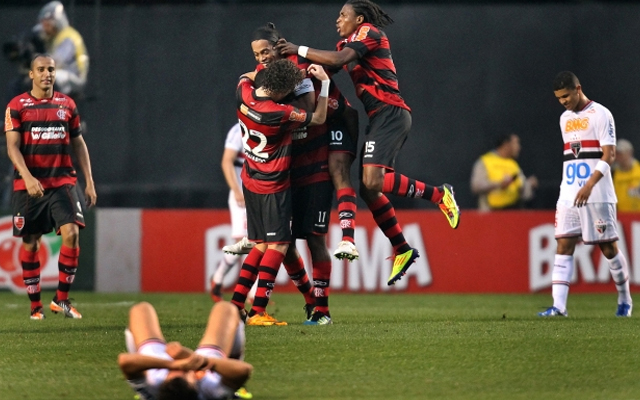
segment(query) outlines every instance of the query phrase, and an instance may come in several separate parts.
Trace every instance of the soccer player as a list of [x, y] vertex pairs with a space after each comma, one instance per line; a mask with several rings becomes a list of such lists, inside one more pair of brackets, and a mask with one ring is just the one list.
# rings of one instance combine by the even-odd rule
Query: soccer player
[[23, 278], [31, 304], [31, 319], [40, 320], [45, 318], [41, 301], [39, 249], [42, 235], [55, 229], [62, 237], [59, 259], [59, 277], [58, 288], [49, 309], [55, 313], [63, 312], [66, 317], [80, 319], [83, 315], [69, 302], [69, 291], [78, 267], [79, 247], [79, 229], [85, 226], [83, 211], [76, 189], [77, 174], [72, 162], [71, 153], [75, 155], [86, 182], [85, 195], [87, 207], [95, 205], [97, 198], [93, 180], [89, 155], [81, 130], [80, 119], [74, 99], [53, 90], [56, 76], [56, 63], [50, 55], [40, 54], [33, 58], [29, 73], [32, 84], [31, 90], [12, 99], [7, 107], [5, 117], [5, 131], [8, 154], [15, 168], [12, 202], [13, 216], [13, 236], [22, 237], [23, 244], [19, 256], [23, 271]]
[[[239, 242], [232, 245], [238, 247], [237, 252], [229, 252], [228, 245], [226, 251], [223, 247], [224, 255], [211, 279], [211, 295], [213, 302], [222, 301], [222, 281], [227, 272], [241, 261], [241, 254], [249, 253], [254, 244], [247, 240], [246, 211], [241, 185], [241, 172], [244, 160], [242, 133], [238, 122], [227, 132], [221, 166], [225, 179], [230, 190], [228, 200], [231, 224], [231, 237]], [[255, 284], [249, 294], [249, 298], [253, 299], [257, 287]]]
[[141, 400], [168, 399], [191, 399], [195, 400], [232, 399], [236, 391], [247, 394], [242, 387], [252, 374], [252, 366], [244, 361], [245, 339], [244, 326], [235, 307], [227, 302], [216, 303], [210, 311], [206, 328], [195, 352], [176, 341], [167, 343], [164, 338], [156, 311], [152, 305], [146, 302], [141, 302], [131, 307], [129, 314], [129, 323], [125, 331], [126, 352], [118, 355], [118, 364], [128, 383]]
[[246, 160], [242, 172], [243, 189], [247, 213], [249, 240], [257, 243], [248, 255], [243, 264], [232, 302], [243, 312], [248, 282], [253, 283], [257, 275], [259, 280], [257, 293], [246, 323], [252, 325], [266, 325], [287, 324], [276, 320], [265, 312], [274, 284], [276, 275], [291, 242], [291, 209], [290, 171], [292, 138], [291, 131], [310, 125], [320, 125], [326, 120], [329, 79], [321, 66], [311, 64], [306, 71], [323, 82], [316, 107], [313, 113], [280, 102], [301, 82], [303, 74], [294, 63], [288, 60], [276, 60], [263, 71], [264, 79], [260, 87], [254, 88], [255, 72], [243, 75], [238, 85], [237, 98], [238, 115], [242, 129]]
[[616, 199], [609, 165], [615, 160], [616, 144], [616, 134], [613, 116], [606, 107], [587, 98], [576, 75], [568, 71], [558, 73], [553, 82], [554, 95], [566, 109], [560, 118], [560, 127], [564, 144], [563, 173], [555, 220], [555, 234], [557, 246], [552, 275], [552, 286], [553, 306], [538, 314], [540, 317], [568, 316], [566, 306], [570, 282], [574, 268], [574, 260], [573, 256], [576, 245], [581, 238], [587, 244], [597, 244], [609, 263], [610, 272], [618, 292], [618, 303], [616, 315], [620, 317], [630, 317], [632, 312], [632, 302], [629, 286], [629, 269], [627, 261], [617, 246], [618, 235], [616, 223]]
[[384, 193], [390, 193], [402, 196], [427, 199], [440, 207], [452, 228], [457, 228], [459, 221], [459, 209], [455, 200], [452, 186], [448, 184], [435, 187], [405, 176], [394, 171], [395, 158], [407, 138], [411, 125], [410, 109], [400, 95], [396, 73], [387, 36], [381, 29], [394, 21], [378, 5], [368, 0], [348, 0], [342, 8], [337, 21], [337, 30], [343, 40], [339, 42], [337, 51], [324, 51], [297, 45], [281, 40], [275, 48], [281, 54], [297, 54], [314, 62], [331, 67], [344, 67], [350, 74], [358, 96], [362, 102], [369, 117], [369, 124], [361, 162], [363, 167], [360, 194], [372, 213], [376, 222], [393, 246], [395, 255], [392, 271], [387, 284], [392, 285], [401, 278], [419, 255], [417, 250], [407, 243], [395, 215], [395, 210]]
[[[357, 209], [356, 200], [356, 194], [350, 182], [350, 168], [355, 158], [358, 135], [358, 116], [357, 112], [342, 95], [332, 80], [330, 92], [332, 98], [340, 102], [331, 100], [329, 104], [331, 108], [338, 110], [324, 130], [329, 137], [328, 170], [331, 180], [336, 191], [340, 224], [343, 236], [341, 241], [333, 254], [337, 258], [352, 261], [358, 258], [359, 254], [355, 245], [355, 218]], [[281, 36], [273, 23], [269, 23], [264, 27], [255, 30], [251, 45], [259, 69], [268, 67], [269, 63], [282, 57], [276, 52], [274, 47]], [[307, 110], [312, 110], [315, 105], [315, 97], [309, 93], [315, 90], [313, 81], [306, 79], [294, 90], [296, 105]], [[296, 54], [287, 57], [302, 69], [309, 65], [309, 60]]]

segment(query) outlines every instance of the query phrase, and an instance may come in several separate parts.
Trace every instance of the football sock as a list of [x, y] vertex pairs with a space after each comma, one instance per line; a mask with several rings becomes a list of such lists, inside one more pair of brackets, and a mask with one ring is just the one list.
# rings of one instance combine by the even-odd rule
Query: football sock
[[216, 285], [220, 285], [223, 281], [224, 277], [237, 263], [240, 259], [240, 255], [230, 254], [225, 253], [218, 267], [215, 272], [213, 277], [213, 281]]
[[438, 204], [442, 199], [444, 191], [441, 187], [435, 187], [395, 172], [389, 172], [385, 174], [382, 192], [385, 193], [389, 193], [403, 197], [420, 198], [429, 200], [435, 204]]
[[240, 309], [244, 309], [245, 302], [248, 294], [257, 278], [258, 274], [258, 267], [264, 255], [261, 251], [254, 247], [247, 256], [244, 261], [241, 268], [237, 284], [236, 284], [231, 302]]
[[319, 262], [313, 263], [314, 293], [316, 301], [316, 305], [315, 309], [328, 315], [329, 315], [329, 304], [330, 278], [332, 266], [331, 261], [325, 261], [323, 262]]
[[626, 303], [631, 304], [632, 302], [630, 294], [629, 281], [629, 270], [627, 260], [620, 251], [612, 258], [607, 260], [609, 264], [610, 272], [618, 292], [618, 304]]
[[291, 263], [285, 262], [284, 265], [288, 275], [294, 284], [297, 288], [303, 295], [305, 299], [306, 304], [314, 304], [315, 302], [313, 295], [313, 290], [306, 271], [304, 267], [304, 263], [301, 257], [298, 257], [295, 261]]
[[56, 299], [59, 301], [68, 299], [71, 285], [74, 281], [78, 266], [78, 262], [80, 247], [72, 248], [62, 245], [60, 249], [58, 266], [59, 272], [58, 288], [56, 294]]
[[40, 283], [40, 263], [37, 250], [36, 252], [32, 252], [25, 250], [23, 246], [21, 246], [19, 252], [19, 259], [21, 263], [23, 280], [25, 286], [27, 290], [27, 293], [31, 303], [31, 308], [32, 310], [37, 307], [42, 307]]
[[569, 290], [570, 282], [573, 273], [574, 263], [573, 256], [556, 254], [554, 258], [554, 264], [552, 274], [552, 294], [554, 302], [553, 306], [562, 311], [566, 311], [566, 307]]
[[351, 187], [337, 190], [336, 197], [337, 196], [340, 225], [343, 234], [342, 241], [349, 241], [355, 243], [354, 235], [355, 227], [355, 219], [357, 207], [356, 200], [356, 191]]
[[275, 279], [281, 264], [284, 259], [285, 255], [275, 250], [267, 249], [260, 263], [258, 276], [259, 276], [258, 286], [253, 305], [249, 313], [249, 316], [264, 312], [268, 304], [272, 292], [275, 285]]
[[383, 233], [390, 241], [393, 247], [395, 254], [401, 254], [410, 250], [411, 248], [407, 243], [405, 239], [401, 228], [396, 218], [395, 210], [393, 206], [385, 195], [381, 194], [379, 198], [368, 206], [376, 223]]

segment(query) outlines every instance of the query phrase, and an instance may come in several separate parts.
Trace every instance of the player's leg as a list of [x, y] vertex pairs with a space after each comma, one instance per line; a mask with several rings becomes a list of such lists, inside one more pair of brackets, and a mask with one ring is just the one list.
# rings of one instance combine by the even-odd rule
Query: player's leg
[[629, 268], [627, 260], [624, 256], [618, 249], [617, 242], [611, 242], [607, 243], [600, 243], [599, 246], [609, 265], [610, 272], [618, 293], [618, 307], [616, 312], [616, 316], [625, 317], [630, 317], [632, 313], [632, 301], [630, 293], [629, 280]]
[[41, 241], [41, 234], [31, 234], [23, 237], [23, 243], [19, 252], [19, 258], [22, 268], [23, 281], [31, 304], [31, 308], [30, 318], [33, 320], [43, 320], [45, 316], [41, 299], [40, 276], [41, 267], [38, 252]]
[[138, 349], [144, 342], [156, 342], [165, 343], [165, 339], [163, 335], [155, 308], [149, 302], [141, 302], [132, 306], [129, 311], [128, 333], [124, 331], [127, 338], [127, 347], [130, 353]]
[[290, 278], [298, 290], [303, 296], [305, 300], [305, 309], [308, 314], [312, 310], [315, 305], [315, 300], [313, 294], [313, 289], [303, 262], [302, 258], [297, 249], [295, 244], [295, 240], [292, 240], [292, 242], [289, 246], [283, 262], [283, 264]]
[[69, 292], [77, 271], [80, 250], [79, 243], [79, 236], [80, 228], [85, 226], [82, 207], [74, 185], [67, 185], [52, 190], [49, 205], [56, 229], [60, 233], [62, 240], [58, 262], [59, 276], [58, 288], [49, 308], [55, 313], [63, 312], [66, 317], [79, 319], [83, 317], [76, 308], [72, 306], [69, 300]]
[[252, 287], [256, 284], [258, 277], [258, 268], [267, 248], [267, 244], [261, 243], [255, 246], [246, 257], [241, 267], [237, 283], [236, 284], [231, 302], [240, 310], [244, 310], [245, 304], [249, 295], [252, 291]]
[[327, 325], [332, 323], [329, 307], [330, 281], [332, 266], [332, 260], [326, 246], [326, 235], [310, 235], [306, 237], [312, 260], [313, 268], [314, 294], [316, 305], [312, 316], [303, 324], [308, 325]]
[[552, 273], [552, 288], [553, 306], [542, 312], [537, 314], [542, 317], [563, 316], [567, 316], [567, 302], [570, 284], [574, 268], [574, 253], [576, 245], [582, 234], [582, 228], [579, 215], [577, 208], [570, 205], [566, 205], [558, 204], [556, 209], [555, 230], [555, 234], [557, 246]]

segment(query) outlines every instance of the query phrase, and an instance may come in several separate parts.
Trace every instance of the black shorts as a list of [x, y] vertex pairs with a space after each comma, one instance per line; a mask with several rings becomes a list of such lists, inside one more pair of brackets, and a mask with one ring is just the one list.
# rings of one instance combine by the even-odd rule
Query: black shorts
[[405, 109], [395, 106], [389, 105], [385, 105], [370, 118], [365, 134], [365, 139], [362, 154], [362, 165], [371, 165], [383, 167], [393, 170], [394, 168], [396, 157], [407, 138], [411, 127], [412, 120], [411, 113]]
[[82, 206], [75, 186], [68, 184], [60, 187], [45, 189], [43, 197], [36, 199], [29, 196], [26, 190], [14, 191], [12, 197], [13, 225], [13, 235], [20, 237], [30, 234], [45, 234], [51, 232], [54, 228], [58, 234], [61, 226], [70, 223], [74, 223], [83, 229], [85, 225]]
[[342, 118], [332, 119], [328, 124], [326, 132], [330, 135], [329, 139], [329, 152], [336, 152], [349, 153], [355, 156], [357, 151], [357, 134], [355, 138], [350, 134], [345, 122]]
[[311, 235], [326, 235], [328, 231], [333, 195], [333, 184], [329, 181], [323, 181], [299, 187], [292, 188], [292, 195], [293, 213], [291, 230], [294, 238], [300, 238], [304, 239]]
[[290, 189], [274, 194], [258, 194], [250, 191], [243, 185], [247, 218], [247, 225], [248, 239], [255, 242], [274, 243], [291, 243], [291, 230], [290, 226], [291, 218], [291, 191]]

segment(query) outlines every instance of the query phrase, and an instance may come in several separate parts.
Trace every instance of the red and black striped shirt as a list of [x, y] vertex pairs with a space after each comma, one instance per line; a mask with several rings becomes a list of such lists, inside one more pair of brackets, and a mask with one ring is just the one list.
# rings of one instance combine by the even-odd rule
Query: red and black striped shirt
[[[362, 23], [351, 36], [339, 42], [337, 46], [338, 51], [346, 47], [352, 48], [358, 54], [358, 60], [343, 66], [350, 74], [358, 96], [363, 102], [366, 112], [370, 117], [381, 106], [377, 101], [406, 109], [411, 111], [400, 94], [395, 66], [392, 58], [389, 41], [385, 33], [369, 23]], [[369, 93], [374, 99], [363, 98], [364, 92]]]
[[252, 192], [260, 194], [270, 194], [280, 192], [290, 187], [290, 172], [292, 139], [291, 132], [295, 129], [307, 126], [311, 121], [312, 115], [290, 105], [276, 103], [269, 98], [257, 96], [252, 81], [247, 78], [241, 78], [237, 88], [237, 113], [242, 131], [245, 157], [245, 161], [241, 176], [244, 186]]
[[[77, 174], [73, 166], [71, 155], [71, 139], [81, 135], [80, 119], [74, 100], [60, 92], [54, 92], [52, 98], [37, 99], [27, 92], [12, 99], [7, 107], [5, 115], [5, 133], [9, 131], [18, 131], [21, 135], [20, 151], [31, 174], [38, 179], [44, 188], [54, 188], [69, 184], [76, 184]], [[14, 175], [14, 191], [26, 190], [24, 181], [16, 169]]]

